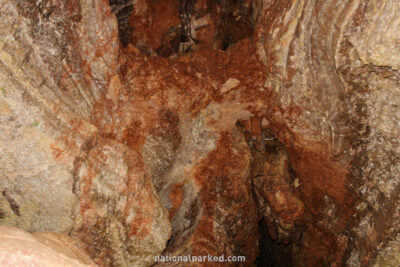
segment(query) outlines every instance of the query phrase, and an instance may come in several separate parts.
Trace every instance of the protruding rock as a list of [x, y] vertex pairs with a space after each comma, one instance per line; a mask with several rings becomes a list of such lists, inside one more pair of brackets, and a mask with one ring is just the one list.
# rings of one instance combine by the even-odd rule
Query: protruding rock
[[65, 266], [72, 267], [93, 267], [97, 266], [83, 251], [83, 245], [78, 241], [67, 236], [49, 232], [37, 233], [31, 234], [22, 230], [12, 227], [0, 226], [0, 265], [5, 267], [26, 266], [40, 267], [38, 266], [49, 267]]

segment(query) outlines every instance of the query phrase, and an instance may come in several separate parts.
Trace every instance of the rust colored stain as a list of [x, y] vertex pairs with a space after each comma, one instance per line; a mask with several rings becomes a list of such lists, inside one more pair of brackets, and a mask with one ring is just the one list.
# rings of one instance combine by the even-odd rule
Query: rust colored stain
[[170, 209], [169, 210], [169, 217], [171, 221], [173, 217], [174, 217], [178, 209], [182, 204], [184, 196], [183, 188], [183, 184], [175, 184], [171, 190], [169, 194], [169, 198], [172, 204], [172, 208]]
[[256, 144], [257, 145], [260, 143], [261, 139], [261, 122], [262, 118], [261, 117], [253, 116], [248, 120], [242, 121], [244, 120], [239, 120], [238, 123], [239, 123], [243, 126], [245, 131], [249, 134], [257, 141]]
[[90, 165], [89, 167], [86, 174], [83, 179], [82, 183], [83, 183], [81, 197], [80, 201], [81, 205], [80, 211], [84, 218], [87, 211], [93, 208], [90, 197], [90, 191], [92, 183], [92, 181], [95, 175]]
[[268, 199], [272, 206], [274, 210], [279, 216], [282, 220], [288, 223], [294, 221], [298, 220], [303, 217], [304, 207], [300, 201], [292, 195], [288, 188], [275, 188], [276, 192], [272, 193], [267, 193]]
[[[286, 144], [291, 158], [292, 167], [300, 181], [300, 194], [301, 200], [305, 203], [306, 209], [302, 223], [307, 227], [303, 237], [303, 255], [310, 255], [305, 257], [309, 265], [320, 264], [324, 259], [332, 250], [336, 253], [343, 254], [346, 249], [347, 244], [338, 239], [338, 235], [343, 232], [355, 211], [354, 209], [356, 201], [354, 197], [353, 192], [349, 190], [349, 170], [348, 166], [343, 166], [333, 161], [330, 155], [326, 150], [326, 144], [317, 143], [304, 140], [292, 140]], [[325, 216], [323, 212], [324, 208], [324, 200], [325, 196], [329, 196], [335, 204], [337, 209], [336, 223], [329, 229], [317, 227], [316, 222]]]
[[151, 229], [150, 224], [151, 226], [152, 220], [150, 219], [146, 216], [145, 217], [141, 211], [134, 215], [135, 216], [133, 220], [130, 225], [130, 231], [128, 235], [128, 237], [133, 236], [138, 239], [144, 239], [150, 233]]
[[85, 128], [83, 122], [81, 120], [75, 119], [71, 119], [70, 122], [70, 124], [74, 131], [80, 132], [81, 130]]
[[171, 0], [161, 1], [141, 0], [136, 3], [135, 9], [129, 18], [129, 26], [134, 29], [132, 36], [132, 43], [136, 44], [143, 38], [147, 47], [153, 49], [155, 52], [161, 45], [164, 37], [168, 30], [176, 28], [180, 26], [179, 5], [179, 1]]
[[139, 121], [134, 121], [128, 127], [128, 128], [123, 131], [123, 139], [130, 148], [134, 149], [138, 149], [144, 142], [144, 135], [143, 137], [141, 133], [142, 131], [141, 126], [141, 122]]
[[58, 160], [65, 151], [66, 150], [64, 150], [60, 148], [55, 144], [51, 144], [50, 147], [51, 148], [53, 157], [57, 160]]

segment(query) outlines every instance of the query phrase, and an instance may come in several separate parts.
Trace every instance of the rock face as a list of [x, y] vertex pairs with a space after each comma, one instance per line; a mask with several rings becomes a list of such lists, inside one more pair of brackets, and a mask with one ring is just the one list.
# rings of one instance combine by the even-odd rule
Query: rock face
[[79, 211], [76, 215], [74, 228], [72, 235], [78, 237], [89, 246], [90, 254], [101, 265], [135, 266], [152, 264], [155, 255], [161, 254], [170, 235], [171, 229], [166, 210], [160, 205], [158, 197], [149, 177], [144, 174], [143, 169], [137, 167], [142, 165], [139, 155], [130, 150], [125, 146], [115, 142], [104, 140], [100, 138], [95, 138], [87, 143], [81, 154], [75, 159], [74, 179], [76, 183], [73, 188], [73, 192], [80, 198]]
[[307, 208], [304, 216], [306, 228], [302, 239], [306, 264], [323, 264], [357, 266], [365, 266], [374, 260], [373, 251], [385, 246], [386, 242], [394, 237], [398, 224], [399, 195], [397, 161], [397, 125], [395, 121], [399, 110], [395, 106], [399, 77], [394, 49], [399, 27], [393, 27], [400, 19], [392, 14], [400, 7], [395, 1], [325, 1], [321, 2], [307, 1], [284, 2], [272, 1], [266, 6], [258, 27], [258, 55], [270, 71], [268, 83], [274, 93], [269, 122], [278, 139], [283, 142], [291, 158], [291, 167], [299, 180], [301, 196]]
[[[395, 266], [399, 264], [398, 256], [400, 221], [398, 94], [400, 79], [399, 66], [400, 6], [396, 0], [381, 1], [375, 0], [218, 1], [186, 0], [179, 1], [127, 0], [57, 0], [35, 1], [3, 0], [1, 4], [0, 89], [0, 224], [18, 227], [29, 232], [50, 231], [79, 238], [96, 264], [103, 266], [181, 266], [182, 263], [155, 262], [155, 256], [204, 255], [246, 256], [246, 262], [220, 264], [230, 266]], [[187, 263], [183, 266], [213, 266], [217, 263]]]
[[161, 204], [148, 175], [136, 170], [142, 158], [122, 143], [102, 138], [92, 116], [97, 101], [102, 101], [109, 87], [117, 87], [115, 79], [111, 79], [119, 70], [119, 46], [117, 22], [105, 1], [3, 1], [1, 9], [1, 25], [2, 37], [0, 57], [1, 110], [0, 183], [2, 194], [1, 200], [0, 223], [19, 227], [27, 231], [51, 231], [70, 234], [79, 237], [86, 243], [88, 251], [98, 263], [121, 265], [152, 264], [153, 256], [161, 253], [169, 237], [171, 229], [167, 212]]
[[30, 234], [17, 228], [2, 226], [0, 226], [0, 262], [1, 266], [55, 266], [87, 267], [92, 266], [96, 266], [86, 254], [79, 250], [84, 246], [78, 241], [67, 236], [49, 232], [45, 232]]

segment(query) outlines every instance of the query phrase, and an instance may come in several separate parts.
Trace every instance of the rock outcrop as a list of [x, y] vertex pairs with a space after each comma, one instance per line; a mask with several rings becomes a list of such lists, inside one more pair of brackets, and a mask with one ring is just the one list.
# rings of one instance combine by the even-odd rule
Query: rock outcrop
[[91, 261], [90, 257], [81, 251], [85, 247], [82, 243], [67, 236], [49, 232], [39, 232], [32, 234], [30, 234], [22, 230], [12, 227], [0, 226], [0, 264], [5, 267], [22, 266], [39, 266], [50, 267], [61, 266], [82, 267], [97, 266]]

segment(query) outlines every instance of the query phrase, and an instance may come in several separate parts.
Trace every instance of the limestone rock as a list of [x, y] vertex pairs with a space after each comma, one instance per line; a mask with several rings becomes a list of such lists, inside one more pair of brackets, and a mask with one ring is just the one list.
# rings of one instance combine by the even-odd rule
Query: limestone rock
[[[131, 173], [137, 155], [131, 154], [124, 145], [102, 139], [96, 126], [92, 121], [92, 113], [95, 102], [113, 93], [109, 86], [118, 89], [118, 83], [111, 79], [118, 72], [119, 60], [119, 46], [117, 22], [106, 1], [3, 1], [1, 5], [2, 20], [0, 27], [3, 34], [0, 51], [0, 103], [1, 107], [0, 128], [0, 223], [21, 228], [27, 231], [50, 231], [73, 234], [85, 241], [90, 252], [95, 252], [101, 245], [92, 243], [103, 238], [102, 234], [93, 239], [91, 235], [94, 226], [104, 230], [104, 248], [108, 254], [101, 259], [100, 263], [115, 258], [116, 263], [137, 261], [149, 265], [154, 261], [153, 256], [161, 253], [169, 237], [170, 226], [168, 220], [164, 219], [166, 212], [161, 205], [147, 176]], [[105, 148], [101, 158], [91, 152], [92, 145], [97, 150]], [[143, 192], [136, 195], [141, 201], [135, 202], [132, 189]], [[152, 220], [151, 231], [141, 227]], [[108, 160], [113, 169], [106, 171], [107, 162], [102, 160]], [[143, 201], [148, 203], [147, 210], [141, 210]], [[115, 147], [116, 152], [106, 151]], [[114, 250], [107, 250], [110, 243]], [[121, 190], [125, 190], [125, 196], [121, 196]], [[92, 142], [99, 143], [98, 148]]]
[[[0, 82], [2, 90], [1, 98], [2, 113], [0, 119], [0, 167], [1, 207], [3, 214], [0, 220], [2, 224], [17, 226], [28, 231], [48, 231], [67, 232], [72, 229], [77, 197], [72, 193], [73, 179], [72, 172], [74, 159], [85, 140], [95, 133], [96, 129], [85, 119], [89, 117], [90, 110], [87, 103], [83, 101], [78, 89], [74, 84], [72, 78], [63, 78], [63, 62], [73, 62], [76, 56], [66, 44], [73, 45], [66, 40], [74, 24], [75, 10], [71, 7], [61, 5], [53, 14], [55, 20], [67, 20], [66, 24], [59, 24], [57, 28], [53, 23], [44, 19], [47, 7], [26, 2], [2, 1], [2, 19], [1, 28], [3, 33], [0, 54]], [[71, 13], [65, 13], [63, 8], [72, 8]], [[60, 53], [64, 53], [64, 61], [62, 60]], [[39, 22], [36, 18], [43, 19], [43, 23]], [[66, 33], [58, 36], [58, 31]]]
[[49, 232], [45, 232], [30, 234], [22, 230], [12, 227], [0, 226], [0, 262], [1, 266], [49, 266], [60, 266], [81, 267], [96, 266], [86, 254], [78, 249], [83, 248], [81, 244], [79, 248], [79, 242], [67, 236]]
[[[309, 209], [305, 211], [305, 218], [312, 218], [302, 238], [306, 265], [329, 263], [333, 266], [341, 266], [350, 254], [348, 266], [366, 266], [373, 258], [372, 251], [387, 238], [392, 238], [398, 227], [398, 201], [397, 156], [388, 156], [397, 154], [397, 125], [396, 90], [399, 82], [396, 61], [398, 47], [394, 45], [398, 31], [396, 11], [398, 7], [397, 1], [347, 1], [334, 0], [321, 2], [309, 1], [270, 1], [265, 6], [256, 32], [259, 57], [270, 71], [265, 85], [273, 92], [270, 111], [267, 117], [271, 128], [288, 151], [294, 173], [299, 180], [300, 197]], [[326, 220], [330, 213], [334, 219]]]
[[75, 219], [74, 229], [72, 235], [78, 237], [87, 245], [91, 255], [100, 265], [133, 266], [148, 266], [154, 262], [154, 256], [161, 254], [170, 235], [171, 229], [167, 212], [161, 205], [150, 178], [144, 172], [141, 166], [140, 156], [131, 151], [127, 147], [116, 142], [98, 138], [90, 141], [80, 155], [75, 161], [74, 178], [76, 182], [74, 186], [74, 193], [79, 196], [80, 204], [80, 210]]

